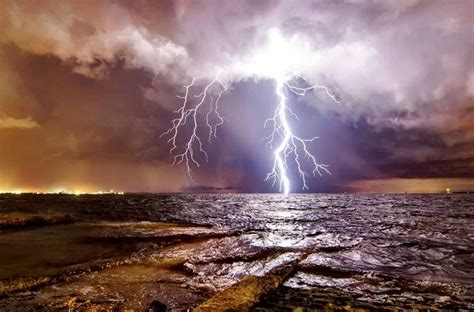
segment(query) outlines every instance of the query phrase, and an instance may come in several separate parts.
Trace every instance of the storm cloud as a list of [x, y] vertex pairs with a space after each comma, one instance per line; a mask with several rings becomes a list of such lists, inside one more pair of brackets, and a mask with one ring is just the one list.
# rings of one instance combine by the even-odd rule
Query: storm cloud
[[[245, 65], [258, 51], [265, 51], [270, 29], [278, 29], [288, 42], [306, 48], [304, 57], [295, 64], [307, 82], [327, 85], [342, 100], [338, 105], [317, 91], [292, 102], [302, 119], [294, 128], [304, 135], [321, 137], [313, 148], [321, 160], [330, 165], [332, 175], [312, 180], [311, 191], [365, 190], [361, 181], [404, 179], [462, 179], [463, 188], [474, 187], [474, 3], [470, 1], [216, 1], [6, 1], [0, 3], [0, 171], [2, 188], [21, 187], [33, 189], [48, 189], [61, 185], [94, 189], [110, 187], [133, 191], [170, 191], [204, 189], [259, 191], [275, 190], [263, 181], [271, 156], [259, 140], [267, 134], [262, 124], [274, 108], [275, 98], [272, 79], [246, 70]], [[194, 170], [195, 181], [190, 183], [181, 167], [171, 167], [167, 143], [158, 136], [169, 127], [183, 85], [194, 76], [201, 85], [214, 78], [219, 71], [229, 88], [222, 100], [222, 109], [229, 122], [224, 125], [217, 140], [208, 146], [211, 161]]]

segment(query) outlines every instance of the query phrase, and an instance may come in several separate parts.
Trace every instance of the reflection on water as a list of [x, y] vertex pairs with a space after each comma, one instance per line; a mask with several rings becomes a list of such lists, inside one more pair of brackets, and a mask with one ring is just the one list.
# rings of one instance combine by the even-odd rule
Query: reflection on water
[[[294, 272], [281, 289], [271, 295], [272, 300], [262, 301], [260, 309], [264, 310], [270, 301], [281, 301], [283, 306], [291, 304], [283, 298], [301, 297], [308, 299], [308, 291], [327, 287], [356, 294], [372, 294], [371, 300], [386, 300], [385, 295], [426, 299], [427, 294], [440, 301], [472, 302], [474, 298], [474, 232], [471, 227], [474, 220], [474, 195], [295, 195], [286, 197], [277, 195], [136, 195], [118, 196], [23, 195], [19, 197], [0, 196], [0, 208], [6, 212], [14, 212], [71, 214], [79, 221], [75, 224], [11, 231], [0, 233], [0, 278], [58, 274], [74, 265], [87, 265], [95, 260], [134, 256], [138, 266], [111, 268], [67, 286], [87, 297], [97, 292], [94, 287], [113, 277], [118, 281], [117, 272], [125, 272], [130, 280], [135, 276], [147, 287], [150, 298], [159, 297], [172, 306], [181, 307], [197, 302], [246, 275], [257, 275], [273, 264], [297, 256], [301, 258]], [[122, 280], [127, 286], [101, 287], [103, 293], [124, 293], [130, 283]], [[180, 295], [170, 300], [168, 289], [181, 288]], [[58, 289], [41, 292], [37, 298], [51, 295]], [[145, 276], [155, 276], [154, 281], [146, 281]], [[156, 266], [149, 275], [150, 265]]]
[[125, 250], [126, 246], [122, 246], [93, 241], [95, 226], [84, 224], [74, 224], [70, 225], [61, 225], [8, 232], [0, 234], [0, 278], [15, 277], [24, 277], [48, 275], [58, 273], [63, 268], [71, 265], [75, 265], [99, 258], [107, 258], [119, 253], [121, 248]]

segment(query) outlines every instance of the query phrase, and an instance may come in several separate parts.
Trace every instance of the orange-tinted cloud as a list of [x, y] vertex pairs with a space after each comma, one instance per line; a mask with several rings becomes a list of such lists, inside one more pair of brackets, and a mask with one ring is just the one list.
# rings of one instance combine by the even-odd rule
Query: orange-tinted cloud
[[[313, 93], [295, 104], [295, 110], [300, 110], [303, 119], [294, 125], [299, 131], [321, 137], [314, 147], [322, 161], [331, 165], [332, 176], [314, 180], [310, 190], [378, 189], [385, 190], [384, 184], [351, 181], [406, 179], [388, 185], [403, 192], [405, 183], [427, 179], [464, 179], [468, 186], [474, 177], [474, 117], [473, 20], [474, 5], [472, 1], [384, 1], [380, 2], [288, 1], [130, 1], [7, 1], [0, 2], [0, 162], [0, 187], [52, 188], [62, 186], [168, 191], [199, 185], [255, 191], [274, 190], [262, 181], [270, 153], [261, 146], [260, 139], [264, 136], [263, 121], [273, 108], [272, 81], [237, 77], [223, 100], [223, 108], [229, 121], [215, 144], [208, 146], [211, 161], [194, 170], [195, 184], [191, 183], [180, 168], [169, 166], [168, 145], [158, 137], [169, 125], [181, 85], [193, 74], [205, 79], [215, 67], [226, 68], [236, 60], [262, 46], [269, 27], [278, 27], [286, 36], [299, 35], [309, 40], [319, 58], [318, 68], [311, 68], [308, 79], [327, 83], [340, 95], [342, 102], [338, 106]], [[430, 181], [430, 191], [442, 186]]]

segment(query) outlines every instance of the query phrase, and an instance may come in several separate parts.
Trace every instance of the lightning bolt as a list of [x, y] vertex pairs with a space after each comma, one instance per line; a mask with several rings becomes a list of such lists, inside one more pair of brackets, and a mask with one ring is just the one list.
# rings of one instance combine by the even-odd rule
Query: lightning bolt
[[281, 138], [279, 145], [274, 151], [274, 163], [271, 172], [268, 173], [265, 180], [272, 180], [274, 186], [277, 181], [279, 182], [279, 190], [285, 194], [289, 194], [291, 190], [291, 184], [287, 173], [288, 167], [288, 157], [292, 155], [302, 183], [302, 190], [309, 189], [307, 183], [307, 178], [311, 174], [303, 168], [302, 159], [308, 161], [312, 168], [311, 176], [320, 175], [324, 172], [329, 174], [328, 165], [318, 163], [315, 156], [308, 150], [308, 143], [315, 141], [319, 137], [314, 137], [310, 139], [304, 139], [294, 134], [288, 120], [288, 114], [298, 121], [298, 117], [288, 105], [288, 99], [286, 95], [288, 91], [300, 96], [306, 95], [309, 91], [318, 89], [323, 90], [335, 103], [340, 103], [338, 99], [333, 95], [327, 87], [319, 85], [315, 85], [303, 88], [288, 84], [291, 79], [282, 77], [276, 79], [276, 87], [275, 91], [279, 101], [273, 116], [265, 121], [264, 127], [266, 128], [268, 124], [272, 124], [272, 133], [263, 139], [267, 141], [267, 148], [272, 149], [275, 140], [277, 136]]
[[[202, 139], [198, 136], [199, 116], [203, 110], [206, 112], [205, 123], [208, 130], [208, 142], [211, 143], [212, 139], [217, 137], [217, 130], [219, 126], [223, 125], [226, 118], [221, 115], [219, 111], [219, 102], [223, 93], [228, 89], [219, 79], [219, 74], [208, 84], [207, 84], [201, 92], [193, 96], [197, 101], [193, 101], [191, 93], [191, 89], [196, 83], [194, 77], [189, 85], [184, 85], [185, 93], [176, 97], [182, 101], [179, 109], [173, 112], [179, 116], [171, 121], [172, 126], [166, 131], [159, 136], [162, 137], [169, 136], [167, 142], [171, 145], [170, 154], [173, 154], [178, 149], [177, 142], [180, 130], [189, 124], [192, 130], [190, 135], [186, 137], [184, 147], [182, 151], [177, 153], [173, 158], [173, 165], [177, 165], [184, 164], [189, 177], [192, 181], [192, 164], [200, 168], [200, 164], [196, 158], [195, 149], [206, 158], [208, 162], [208, 155], [204, 148]], [[193, 106], [194, 102], [198, 103]]]
[[[321, 90], [336, 103], [341, 103], [330, 91], [327, 87], [320, 85], [314, 85], [307, 87], [300, 87], [289, 84], [293, 77], [283, 77], [276, 78], [275, 91], [278, 98], [278, 103], [272, 117], [265, 120], [264, 127], [272, 125], [271, 134], [264, 138], [267, 148], [272, 150], [276, 140], [280, 139], [279, 143], [274, 152], [274, 161], [272, 169], [266, 176], [265, 181], [271, 180], [273, 187], [278, 181], [280, 193], [289, 194], [291, 190], [291, 184], [288, 174], [288, 158], [292, 156], [302, 183], [302, 190], [308, 190], [307, 180], [309, 176], [321, 175], [325, 172], [329, 174], [328, 165], [319, 163], [314, 155], [309, 151], [308, 144], [313, 142], [319, 137], [313, 137], [309, 139], [304, 139], [296, 135], [290, 125], [288, 115], [299, 121], [298, 117], [288, 104], [288, 92], [300, 96], [304, 96], [309, 92], [315, 90]], [[189, 123], [192, 130], [190, 134], [186, 137], [183, 149], [173, 157], [173, 165], [184, 165], [190, 179], [192, 180], [192, 166], [200, 167], [200, 163], [196, 158], [195, 149], [208, 161], [208, 155], [204, 148], [203, 141], [198, 135], [199, 123], [199, 114], [205, 112], [205, 125], [208, 135], [208, 142], [211, 143], [212, 139], [217, 137], [217, 128], [222, 125], [227, 119], [219, 113], [219, 102], [224, 92], [228, 89], [219, 79], [219, 74], [211, 82], [204, 86], [201, 92], [193, 96], [191, 94], [191, 88], [196, 86], [196, 80], [192, 79], [191, 83], [184, 86], [184, 95], [176, 97], [182, 101], [179, 109], [173, 112], [179, 116], [171, 121], [172, 126], [159, 137], [170, 136], [167, 142], [171, 145], [170, 154], [178, 150], [177, 142], [180, 131]], [[309, 164], [311, 168], [308, 172], [305, 168], [303, 161]]]

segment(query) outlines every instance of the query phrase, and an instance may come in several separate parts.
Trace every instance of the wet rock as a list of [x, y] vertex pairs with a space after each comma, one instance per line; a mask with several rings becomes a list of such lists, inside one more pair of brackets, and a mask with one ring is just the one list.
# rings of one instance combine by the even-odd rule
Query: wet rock
[[291, 271], [295, 264], [301, 257], [301, 253], [290, 253], [292, 252], [278, 255], [274, 255], [251, 261], [238, 261], [230, 263], [215, 262], [206, 264], [195, 264], [187, 263], [183, 266], [187, 272], [194, 274], [184, 285], [194, 289], [199, 289], [215, 293], [238, 282], [242, 278], [248, 275], [264, 277], [263, 276], [271, 274], [279, 274], [284, 276], [287, 271]]
[[273, 265], [266, 271], [262, 271], [256, 275], [248, 275], [242, 278], [240, 281], [218, 293], [210, 299], [203, 303], [193, 310], [198, 312], [203, 311], [249, 311], [260, 299], [264, 295], [278, 288], [296, 268], [296, 264], [301, 260], [304, 254], [290, 253], [276, 258]]
[[49, 286], [40, 288], [27, 297], [21, 292], [11, 293], [0, 301], [0, 311], [7, 309], [12, 305], [18, 310], [25, 311], [36, 311], [36, 307], [40, 306], [46, 311], [62, 311], [66, 310], [81, 311], [89, 311], [93, 310], [100, 311], [148, 311], [152, 302], [157, 301], [166, 305], [170, 311], [184, 311], [188, 308], [195, 306], [211, 296], [201, 292], [181, 286], [188, 276], [174, 270], [156, 266], [127, 263], [122, 265], [108, 267], [98, 271], [75, 275], [71, 279], [57, 280], [52, 280]]
[[151, 302], [149, 306], [148, 311], [153, 312], [167, 312], [168, 310], [166, 305], [162, 303], [157, 300], [155, 300]]
[[259, 246], [254, 246], [253, 243], [259, 236], [255, 234], [243, 234], [245, 235], [227, 237], [215, 239], [213, 238], [197, 242], [185, 243], [169, 248], [150, 256], [148, 260], [155, 262], [161, 262], [170, 259], [181, 259], [182, 263], [186, 262], [195, 263], [226, 262], [246, 261], [258, 258], [264, 258], [266, 250]]
[[375, 295], [365, 291], [364, 294], [339, 290], [332, 287], [324, 287], [298, 288], [283, 286], [269, 293], [260, 300], [250, 311], [258, 312], [281, 311], [441, 311], [452, 311], [457, 310], [466, 311], [470, 311], [472, 307], [459, 302], [455, 304], [441, 303], [436, 303], [428, 297], [407, 297], [395, 294], [389, 295]]
[[41, 277], [39, 278], [21, 278], [4, 280], [0, 281], [0, 296], [4, 296], [9, 293], [17, 291], [32, 289], [38, 287], [45, 285], [51, 282], [51, 277]]
[[252, 306], [259, 301], [259, 298], [264, 294], [279, 287], [283, 281], [282, 276], [273, 275], [261, 277], [253, 276], [246, 276], [238, 283], [226, 289], [202, 304], [192, 311], [198, 312], [211, 311], [249, 311]]

